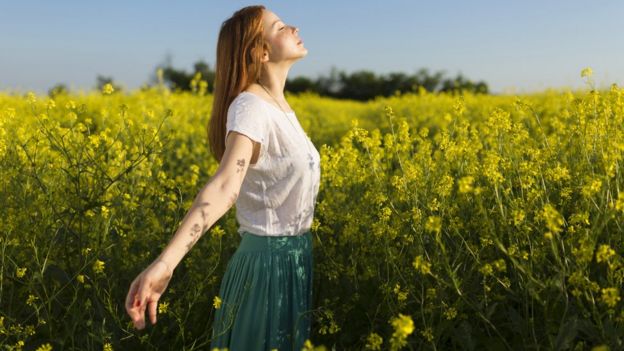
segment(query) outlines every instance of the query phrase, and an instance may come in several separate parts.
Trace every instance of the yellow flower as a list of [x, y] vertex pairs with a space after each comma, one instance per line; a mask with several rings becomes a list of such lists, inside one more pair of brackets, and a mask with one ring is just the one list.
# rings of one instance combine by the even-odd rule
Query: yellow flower
[[501, 161], [501, 157], [495, 152], [491, 151], [487, 151], [485, 158], [483, 161], [483, 174], [494, 184], [500, 184], [504, 179], [502, 174], [499, 170], [499, 164]]
[[444, 313], [444, 315], [447, 320], [451, 320], [455, 318], [457, 315], [457, 310], [453, 307], [449, 307], [451, 308], [446, 309]]
[[463, 96], [460, 95], [459, 97], [455, 99], [453, 106], [453, 108], [456, 114], [458, 115], [462, 115], [465, 111], [466, 109], [464, 101]]
[[399, 337], [405, 337], [411, 334], [414, 330], [414, 324], [412, 318], [408, 315], [404, 315], [399, 313], [398, 317], [392, 320], [392, 325], [395, 330], [395, 334], [398, 334]]
[[383, 342], [383, 338], [381, 336], [374, 332], [372, 332], [372, 333], [368, 335], [367, 340], [366, 349], [371, 350], [381, 350], [381, 346]]
[[428, 327], [424, 330], [423, 330], [420, 332], [423, 337], [429, 342], [431, 342], [432, 341], [434, 337], [433, 338], [432, 328], [430, 327]]
[[35, 96], [34, 92], [28, 92], [27, 95], [27, 100], [29, 104], [33, 104], [36, 103], [37, 99], [36, 94]]
[[89, 138], [92, 145], [97, 148], [100, 144], [100, 139], [99, 135], [90, 135]]
[[576, 213], [572, 215], [570, 219], [570, 223], [575, 224], [580, 224], [589, 225], [590, 223], [589, 218], [589, 214], [587, 211], [583, 211], [585, 212]]
[[473, 187], [474, 177], [470, 176], [466, 176], [461, 178], [458, 182], [459, 188], [459, 192], [462, 193], [467, 193], [472, 191]]
[[83, 274], [79, 274], [76, 278], [80, 283], [84, 283], [84, 276]]
[[397, 297], [399, 301], [405, 301], [407, 298], [407, 294], [409, 294], [405, 291], [401, 291], [401, 287], [400, 284], [397, 283], [395, 286], [393, 291], [397, 294]]
[[113, 348], [111, 344], [109, 343], [105, 343], [103, 346], [103, 351], [113, 351]]
[[101, 212], [103, 217], [106, 218], [108, 217], [109, 213], [109, 209], [105, 206], [101, 206]]
[[102, 89], [103, 94], [106, 95], [112, 94], [114, 91], [113, 85], [110, 83], [108, 83], [104, 85]]
[[614, 307], [620, 299], [619, 292], [620, 291], [616, 288], [604, 288], [601, 290], [602, 294], [601, 298], [603, 302], [604, 302], [610, 307]]
[[423, 259], [422, 255], [418, 255], [414, 260], [412, 264], [413, 264], [414, 268], [422, 274], [430, 274], [431, 272], [430, 267], [431, 269], [431, 263], [428, 262]]
[[432, 300], [436, 298], [437, 296], [437, 289], [435, 288], [427, 288], [426, 291], [426, 298], [428, 299], [432, 299]]
[[512, 213], [513, 217], [514, 225], [518, 226], [523, 222], [525, 218], [525, 214], [523, 210], [513, 210]]
[[[333, 312], [330, 310], [325, 310], [323, 314], [325, 314], [324, 315], [321, 320], [322, 325], [319, 331], [320, 334], [333, 334], [337, 333], [340, 329], [340, 328], [336, 323], [333, 316]], [[329, 322], [329, 324], [325, 323], [325, 321]]]
[[440, 196], [445, 197], [449, 195], [452, 189], [454, 182], [454, 178], [448, 175], [444, 175], [440, 180], [437, 185], [436, 191]]
[[224, 230], [218, 225], [215, 225], [215, 226], [211, 228], [210, 232], [212, 236], [218, 238], [222, 237], [226, 234]]
[[433, 198], [433, 199], [428, 205], [429, 209], [432, 211], [437, 211], [439, 208], [440, 204], [437, 198]]
[[167, 312], [169, 304], [169, 302], [161, 302], [158, 307], [158, 313], [163, 314]]
[[380, 221], [388, 221], [392, 213], [390, 208], [386, 206], [385, 206], [378, 212], [380, 212], [379, 217]]
[[105, 262], [102, 261], [98, 259], [97, 258], [93, 265], [93, 270], [96, 274], [101, 273], [104, 271], [105, 266]]
[[213, 304], [216, 309], [219, 309], [221, 305], [222, 301], [218, 296], [215, 296], [213, 300]]
[[66, 109], [74, 109], [76, 108], [76, 104], [73, 100], [69, 100], [66, 104], [66, 106], [65, 104]]
[[491, 265], [488, 263], [484, 264], [479, 270], [483, 275], [488, 276], [486, 275], [490, 275], [493, 273], [493, 269]]
[[546, 225], [550, 232], [555, 233], [559, 233], [564, 222], [562, 217], [559, 213], [551, 204], [547, 203], [543, 208], [541, 213], [542, 217], [546, 223]]
[[23, 267], [25, 268], [19, 268], [19, 266], [16, 270], [16, 275], [19, 279], [20, 278], [24, 276], [27, 269], [27, 268]]
[[504, 260], [505, 259], [499, 259], [493, 262], [494, 267], [497, 271], [502, 272], [506, 271], [506, 264]]
[[596, 261], [599, 263], [608, 261], [610, 257], [614, 256], [615, 252], [609, 245], [603, 244], [604, 245], [600, 245], [597, 251], [596, 256]]
[[557, 163], [556, 167], [546, 170], [546, 174], [548, 178], [553, 180], [554, 181], [570, 180], [570, 175], [568, 170], [565, 166], [563, 167], [558, 164]]
[[581, 73], [581, 77], [591, 77], [593, 73], [592, 69], [589, 67], [585, 67], [587, 68], [582, 69]]
[[615, 209], [618, 211], [624, 212], [624, 192], [620, 192], [618, 195], [618, 197], [617, 201], [615, 205]]
[[318, 346], [314, 346], [310, 339], [306, 339], [303, 346], [302, 351], [327, 351], [327, 349], [324, 345]]
[[415, 207], [414, 206], [411, 210], [411, 217], [414, 223], [419, 223], [422, 217], [422, 211], [419, 209]]
[[30, 306], [33, 306], [35, 302], [38, 298], [38, 297], [32, 294], [29, 294], [28, 299], [27, 298], [26, 304]]
[[39, 346], [36, 350], [37, 351], [51, 351], [53, 350], [52, 346], [48, 343], [47, 343]]
[[425, 229], [431, 232], [439, 233], [441, 229], [441, 218], [437, 216], [430, 216], [427, 221], [425, 225]]
[[598, 179], [589, 179], [588, 183], [582, 187], [582, 194], [586, 197], [590, 197], [600, 191], [602, 186], [602, 181]]

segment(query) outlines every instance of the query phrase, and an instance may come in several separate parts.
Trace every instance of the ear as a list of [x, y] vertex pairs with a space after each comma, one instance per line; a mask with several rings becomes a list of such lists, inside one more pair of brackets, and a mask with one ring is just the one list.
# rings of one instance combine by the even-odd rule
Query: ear
[[264, 49], [263, 54], [261, 61], [263, 63], [269, 61], [269, 55], [267, 51], [265, 50]]

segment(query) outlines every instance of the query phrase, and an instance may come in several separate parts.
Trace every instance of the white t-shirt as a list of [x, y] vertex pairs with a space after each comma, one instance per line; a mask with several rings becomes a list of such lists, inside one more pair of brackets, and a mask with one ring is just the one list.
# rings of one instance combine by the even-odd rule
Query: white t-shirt
[[253, 93], [244, 91], [235, 97], [228, 109], [226, 127], [226, 139], [230, 130], [236, 131], [261, 144], [257, 163], [249, 165], [236, 202], [236, 217], [239, 224], [238, 234], [242, 236], [243, 231], [265, 236], [288, 235], [298, 235], [310, 229], [312, 222], [320, 181], [320, 155], [315, 147], [299, 123], [295, 113], [291, 112], [284, 113], [281, 109]]

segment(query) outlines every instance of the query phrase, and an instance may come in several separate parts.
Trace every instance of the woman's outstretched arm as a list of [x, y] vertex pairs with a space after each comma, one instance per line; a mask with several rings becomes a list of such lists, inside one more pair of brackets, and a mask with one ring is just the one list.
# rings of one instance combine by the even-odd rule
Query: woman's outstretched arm
[[152, 324], [156, 323], [157, 308], [159, 299], [164, 292], [173, 274], [174, 269], [198, 240], [235, 202], [253, 154], [259, 150], [259, 145], [246, 136], [234, 131], [228, 134], [225, 151], [216, 173], [200, 191], [173, 237], [157, 259], [153, 262], [134, 279], [126, 296], [125, 307], [136, 328], [142, 330], [145, 326], [145, 311], [149, 309], [150, 320]]

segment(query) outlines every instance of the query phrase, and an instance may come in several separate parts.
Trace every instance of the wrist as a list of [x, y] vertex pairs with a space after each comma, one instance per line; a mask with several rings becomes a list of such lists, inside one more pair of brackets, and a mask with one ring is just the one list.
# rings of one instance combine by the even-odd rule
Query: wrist
[[154, 262], [157, 263], [163, 263], [167, 270], [172, 274], [173, 274], [173, 270], [170, 264], [165, 261], [162, 259], [158, 259]]

